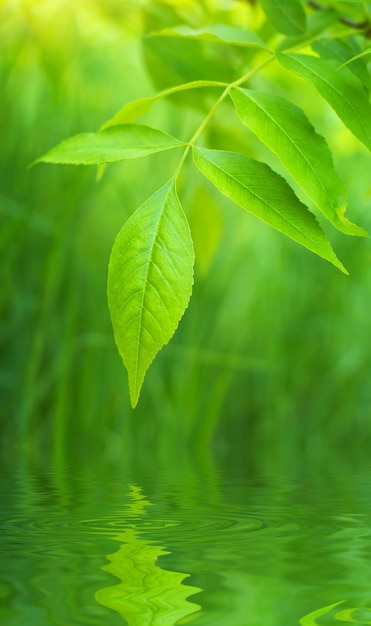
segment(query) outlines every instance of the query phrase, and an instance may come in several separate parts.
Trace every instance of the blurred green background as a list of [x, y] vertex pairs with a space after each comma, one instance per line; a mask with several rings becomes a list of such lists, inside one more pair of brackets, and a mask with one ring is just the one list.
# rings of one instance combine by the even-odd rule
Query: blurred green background
[[[124, 221], [150, 194], [164, 184], [176, 167], [178, 155], [167, 153], [108, 167], [99, 183], [96, 168], [42, 165], [29, 169], [31, 162], [69, 135], [96, 130], [126, 102], [182, 81], [200, 78], [230, 79], [247, 63], [246, 52], [193, 42], [175, 43], [145, 36], [154, 29], [185, 21], [194, 27], [216, 20], [260, 29], [260, 12], [247, 2], [124, 0], [4, 0], [0, 2], [1, 166], [0, 197], [1, 287], [1, 441], [5, 456], [23, 448], [34, 458], [47, 455], [56, 460], [97, 454], [109, 460], [145, 456], [149, 450], [160, 458], [177, 457], [178, 451], [192, 448], [203, 460], [214, 454], [222, 460], [249, 453], [263, 459], [278, 455], [293, 463], [298, 453], [323, 458], [334, 448], [341, 454], [352, 448], [366, 451], [371, 429], [370, 338], [371, 242], [328, 233], [337, 253], [351, 274], [349, 278], [216, 195], [189, 164], [182, 177], [180, 195], [192, 225], [197, 261], [193, 298], [175, 336], [150, 367], [136, 411], [130, 409], [125, 370], [115, 347], [106, 300], [107, 265], [113, 240]], [[275, 69], [256, 79], [256, 85], [289, 91], [294, 101], [303, 105], [319, 131], [324, 133], [335, 153], [337, 167], [349, 190], [349, 217], [370, 232], [370, 157], [312, 92]], [[142, 120], [186, 139], [190, 137], [216, 92], [193, 93], [157, 104]], [[227, 106], [216, 116], [203, 139], [210, 145], [269, 158]]]

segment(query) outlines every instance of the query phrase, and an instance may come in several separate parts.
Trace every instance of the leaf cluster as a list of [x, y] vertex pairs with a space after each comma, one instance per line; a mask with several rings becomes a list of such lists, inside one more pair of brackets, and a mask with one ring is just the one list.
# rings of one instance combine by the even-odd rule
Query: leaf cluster
[[[290, 80], [299, 77], [305, 90], [308, 82], [358, 141], [371, 150], [371, 120], [369, 60], [370, 9], [366, 2], [305, 2], [301, 0], [261, 0], [240, 8], [240, 15], [247, 16], [245, 25], [236, 24], [235, 20], [218, 22], [211, 18], [195, 25], [184, 19], [179, 24], [179, 4], [166, 26], [148, 34], [143, 43], [144, 57], [158, 91], [153, 95], [127, 103], [95, 133], [81, 134], [64, 141], [37, 161], [53, 163], [99, 165], [147, 156], [157, 152], [175, 150], [179, 151], [179, 165], [170, 180], [141, 205], [123, 226], [113, 245], [108, 274], [108, 299], [116, 342], [129, 375], [129, 384], [132, 406], [137, 404], [145, 373], [159, 350], [172, 337], [187, 306], [192, 292], [194, 256], [191, 232], [177, 192], [179, 174], [189, 154], [200, 173], [221, 193], [241, 208], [347, 273], [334, 251], [312, 208], [337, 230], [346, 235], [365, 236], [365, 231], [346, 217], [347, 192], [334, 166], [333, 156], [325, 137], [319, 134], [305, 112], [288, 95], [283, 98], [273, 81], [264, 89], [255, 87], [256, 76], [263, 76], [275, 64], [279, 72]], [[266, 163], [238, 151], [220, 150], [207, 143], [207, 128], [219, 108], [227, 103], [234, 109], [241, 123], [280, 161], [287, 177], [276, 172]], [[187, 141], [138, 122], [158, 100], [180, 96], [180, 105], [196, 106], [203, 116], [201, 122]], [[295, 182], [306, 202], [296, 196], [291, 180]]]

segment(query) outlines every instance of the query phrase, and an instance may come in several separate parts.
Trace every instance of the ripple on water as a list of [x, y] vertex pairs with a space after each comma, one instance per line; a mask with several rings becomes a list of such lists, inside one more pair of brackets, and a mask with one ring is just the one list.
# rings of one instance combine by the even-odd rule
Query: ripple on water
[[[124, 617], [130, 626], [142, 626], [145, 622], [175, 626], [175, 620], [193, 619], [202, 626], [275, 626], [279, 624], [310, 626], [349, 622], [366, 624], [371, 622], [369, 581], [371, 577], [370, 550], [371, 545], [370, 506], [364, 494], [359, 502], [352, 491], [343, 497], [340, 486], [335, 500], [321, 484], [308, 491], [299, 486], [273, 483], [252, 484], [240, 479], [220, 482], [218, 477], [210, 484], [196, 480], [174, 483], [172, 478], [140, 484], [123, 484], [122, 478], [106, 481], [104, 477], [94, 483], [87, 474], [74, 483], [66, 473], [59, 481], [49, 473], [47, 477], [29, 477], [28, 482], [11, 479], [9, 497], [4, 499], [0, 532], [3, 544], [1, 566], [0, 605], [5, 606], [9, 626], [28, 626], [29, 614], [37, 626], [118, 625]], [[153, 607], [159, 612], [158, 622], [148, 621]], [[164, 607], [166, 602], [172, 609], [167, 615]]]
[[331, 604], [317, 609], [304, 616], [298, 621], [301, 626], [319, 626], [327, 624], [333, 624], [335, 621], [344, 623], [345, 622], [364, 625], [371, 624], [371, 608], [348, 606], [350, 603], [343, 600]]

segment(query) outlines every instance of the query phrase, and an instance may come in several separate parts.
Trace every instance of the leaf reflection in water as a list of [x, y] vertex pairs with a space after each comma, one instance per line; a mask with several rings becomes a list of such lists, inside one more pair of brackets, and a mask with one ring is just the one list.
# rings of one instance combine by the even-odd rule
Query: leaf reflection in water
[[[110, 563], [103, 568], [121, 581], [116, 585], [98, 590], [95, 597], [98, 603], [119, 613], [126, 621], [129, 626], [172, 626], [181, 620], [182, 624], [190, 622], [201, 607], [197, 604], [187, 600], [190, 596], [203, 590], [199, 588], [182, 583], [190, 575], [178, 572], [164, 570], [156, 564], [158, 558], [163, 555], [170, 554], [163, 547], [155, 545], [139, 536], [139, 532], [134, 523], [130, 527], [115, 537], [122, 544], [116, 552], [107, 556]], [[135, 518], [139, 518], [146, 513], [146, 508], [152, 503], [145, 499], [139, 487], [130, 485], [130, 495], [133, 501], [130, 506], [130, 513]], [[151, 527], [146, 524], [146, 529]]]
[[[298, 623], [302, 626], [319, 626], [320, 622], [316, 619], [325, 616], [327, 616], [337, 607], [346, 601], [340, 601], [333, 604], [318, 609], [303, 617]], [[357, 613], [364, 612], [370, 612], [370, 609], [362, 609], [355, 607], [351, 608], [347, 608], [337, 612], [333, 617], [333, 618], [338, 621], [366, 625], [371, 623], [371, 621], [364, 621], [367, 617], [362, 619], [359, 621]]]
[[327, 614], [333, 610], [338, 605], [343, 603], [343, 600], [335, 603], [321, 608], [314, 611], [300, 619], [299, 624], [302, 626], [317, 626], [318, 622], [316, 620], [320, 617]]

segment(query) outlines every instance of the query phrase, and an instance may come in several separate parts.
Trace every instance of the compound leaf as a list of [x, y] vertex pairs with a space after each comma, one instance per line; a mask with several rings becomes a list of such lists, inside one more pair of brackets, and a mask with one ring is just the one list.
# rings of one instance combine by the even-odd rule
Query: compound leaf
[[137, 404], [145, 373], [159, 350], [168, 342], [174, 333], [187, 306], [192, 292], [194, 255], [189, 226], [176, 193], [175, 184], [173, 179], [152, 195], [128, 220], [119, 233], [114, 243], [109, 264], [108, 279], [108, 300], [116, 343], [121, 356], [128, 371], [131, 402], [133, 407]]
[[217, 150], [194, 148], [194, 162], [204, 176], [210, 180], [223, 194], [254, 215], [277, 230], [329, 261], [343, 272], [348, 273], [337, 258], [329, 242], [314, 216], [298, 199], [285, 180], [265, 164], [251, 159], [241, 154]]
[[299, 0], [261, 0], [262, 7], [268, 19], [276, 30], [286, 35], [293, 36], [299, 35], [304, 33], [306, 28], [306, 17], [302, 6]]
[[128, 124], [111, 127], [97, 133], [88, 133], [80, 134], [65, 140], [35, 162], [43, 162], [65, 164], [82, 164], [87, 165], [109, 163], [129, 159], [141, 157], [183, 145], [179, 140], [159, 130], [141, 125]]
[[236, 107], [239, 116], [244, 124], [266, 145], [279, 157], [289, 172], [332, 224], [339, 230], [347, 234], [368, 236], [363, 229], [353, 224], [344, 217], [346, 206], [346, 192], [339, 178], [334, 169], [331, 153], [323, 137], [317, 134], [302, 110], [287, 100], [272, 94], [243, 89], [239, 89], [231, 91], [231, 97]]
[[347, 68], [339, 69], [337, 62], [322, 59], [312, 56], [301, 54], [287, 54], [277, 54], [279, 61], [283, 67], [296, 73], [310, 81], [321, 95], [327, 101], [350, 131], [371, 150], [371, 105], [359, 81], [349, 72]]

